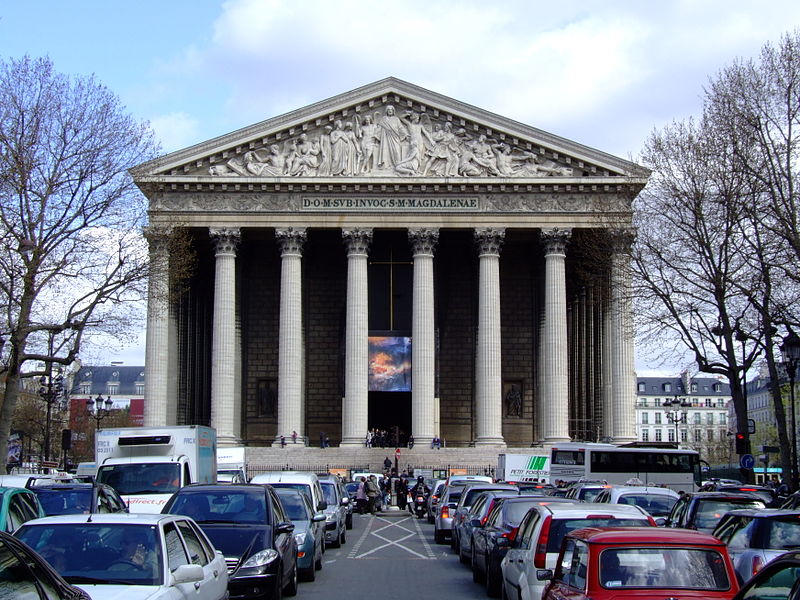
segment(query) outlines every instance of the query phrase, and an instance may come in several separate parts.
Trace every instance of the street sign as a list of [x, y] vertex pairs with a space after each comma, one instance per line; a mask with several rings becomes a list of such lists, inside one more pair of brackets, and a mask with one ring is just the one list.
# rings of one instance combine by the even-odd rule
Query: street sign
[[398, 447], [395, 451], [395, 455], [399, 457], [401, 453], [401, 451]]
[[755, 457], [751, 454], [743, 454], [740, 458], [739, 464], [741, 468], [750, 470], [754, 468], [755, 462]]

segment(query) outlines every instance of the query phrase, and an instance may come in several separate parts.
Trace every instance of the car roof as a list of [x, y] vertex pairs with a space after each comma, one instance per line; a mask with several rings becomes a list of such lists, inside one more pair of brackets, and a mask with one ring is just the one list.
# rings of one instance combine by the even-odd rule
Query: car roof
[[251, 478], [251, 483], [306, 483], [319, 480], [316, 474], [312, 472], [302, 471], [273, 471], [263, 473], [256, 475]]
[[591, 515], [607, 515], [615, 517], [628, 517], [647, 518], [648, 515], [640, 508], [634, 505], [599, 503], [591, 503], [581, 502], [577, 503], [563, 502], [559, 502], [547, 503], [543, 502], [537, 505], [542, 510], [549, 512], [552, 516], [568, 518], [572, 517], [579, 518], [585, 518]]
[[753, 499], [763, 502], [763, 499], [753, 494], [708, 491], [706, 492], [690, 492], [685, 495], [690, 499], [688, 500], [702, 500], [706, 499], [719, 500], [730, 500], [737, 501], [743, 499]]
[[37, 525], [68, 524], [82, 524], [86, 523], [95, 524], [127, 524], [148, 525], [152, 526], [169, 521], [188, 518], [182, 515], [137, 513], [95, 513], [91, 514], [80, 514], [58, 515], [35, 519], [25, 522], [22, 526]]
[[762, 508], [756, 509], [749, 508], [745, 509], [737, 509], [729, 511], [725, 514], [732, 514], [740, 516], [746, 516], [756, 518], [766, 518], [790, 516], [795, 516], [800, 518], [800, 510], [773, 508]]
[[566, 535], [580, 539], [589, 543], [610, 544], [624, 544], [634, 546], [646, 544], [650, 545], [671, 544], [682, 544], [724, 546], [724, 543], [709, 533], [686, 529], [654, 527], [588, 527], [575, 530]]
[[680, 495], [675, 491], [668, 488], [653, 486], [614, 486], [610, 488], [611, 493], [620, 495], [624, 494], [635, 493], [658, 494], [672, 497], [677, 499]]
[[190, 484], [179, 489], [176, 493], [205, 492], [211, 491], [216, 492], [230, 493], [238, 491], [243, 492], [251, 492], [255, 490], [264, 490], [264, 485], [253, 483], [240, 483], [236, 484], [227, 484], [223, 485], [215, 484]]

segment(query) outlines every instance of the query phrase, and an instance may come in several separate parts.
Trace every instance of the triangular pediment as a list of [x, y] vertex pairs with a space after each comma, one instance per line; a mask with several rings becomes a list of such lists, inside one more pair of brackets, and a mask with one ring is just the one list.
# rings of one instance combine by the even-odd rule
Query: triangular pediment
[[188, 178], [216, 181], [311, 179], [315, 180], [420, 178], [429, 179], [499, 179], [528, 180], [545, 178], [646, 177], [647, 171], [636, 164], [469, 105], [394, 78], [388, 78], [380, 81], [170, 154], [132, 169], [137, 180], [184, 181]]

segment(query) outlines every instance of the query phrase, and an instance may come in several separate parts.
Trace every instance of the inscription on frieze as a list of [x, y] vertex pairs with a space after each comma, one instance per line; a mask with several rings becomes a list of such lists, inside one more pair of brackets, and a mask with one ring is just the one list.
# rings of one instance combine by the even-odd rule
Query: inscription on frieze
[[474, 211], [480, 208], [479, 199], [475, 197], [368, 197], [360, 196], [358, 197], [302, 197], [301, 208], [305, 211], [336, 211], [340, 212], [374, 210], [409, 211], [417, 212], [434, 211]]

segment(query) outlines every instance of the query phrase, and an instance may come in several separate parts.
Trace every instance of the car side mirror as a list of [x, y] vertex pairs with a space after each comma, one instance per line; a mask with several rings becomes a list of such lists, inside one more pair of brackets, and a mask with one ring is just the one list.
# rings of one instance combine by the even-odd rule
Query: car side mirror
[[478, 528], [482, 527], [481, 520], [479, 519], [472, 519], [470, 522], [470, 526], [474, 528]]
[[313, 515], [312, 520], [314, 522], [319, 522], [327, 520], [325, 514], [320, 512]]
[[320, 501], [318, 504], [318, 510], [323, 510], [327, 509], [328, 505], [326, 501]]
[[292, 533], [295, 527], [293, 523], [289, 522], [281, 522], [276, 525], [275, 530], [276, 535], [284, 533]]
[[350, 501], [349, 498], [342, 498], [341, 501], [341, 505], [345, 506], [349, 504]]
[[536, 569], [536, 577], [538, 581], [547, 581], [552, 580], [553, 576], [553, 569]]
[[172, 575], [171, 579], [173, 585], [187, 583], [198, 582], [203, 580], [204, 576], [203, 568], [201, 565], [193, 564], [184, 564], [177, 567], [171, 574]]
[[655, 519], [655, 522], [658, 527], [665, 527], [668, 520], [664, 517], [659, 517]]

